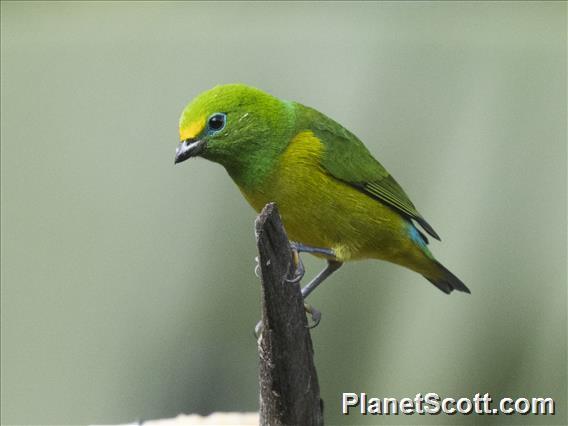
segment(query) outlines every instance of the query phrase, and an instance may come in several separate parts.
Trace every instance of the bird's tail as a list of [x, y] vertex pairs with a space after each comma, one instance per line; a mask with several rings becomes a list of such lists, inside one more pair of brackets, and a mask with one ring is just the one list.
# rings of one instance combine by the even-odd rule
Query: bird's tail
[[471, 293], [468, 287], [457, 277], [440, 263], [436, 261], [434, 261], [436, 265], [437, 269], [435, 274], [424, 275], [425, 278], [446, 294], [450, 294], [454, 290], [456, 290], [467, 293]]

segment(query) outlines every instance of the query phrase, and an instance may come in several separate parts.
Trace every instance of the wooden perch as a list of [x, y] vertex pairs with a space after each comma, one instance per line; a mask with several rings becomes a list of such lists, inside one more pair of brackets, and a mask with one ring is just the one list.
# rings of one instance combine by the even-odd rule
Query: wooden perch
[[323, 415], [316, 370], [313, 361], [313, 349], [299, 284], [285, 281], [293, 276], [294, 268], [288, 239], [275, 204], [270, 202], [256, 219], [256, 234], [261, 276], [262, 332], [258, 342], [260, 362], [259, 380], [260, 384], [260, 424], [273, 426], [280, 425], [323, 425]]

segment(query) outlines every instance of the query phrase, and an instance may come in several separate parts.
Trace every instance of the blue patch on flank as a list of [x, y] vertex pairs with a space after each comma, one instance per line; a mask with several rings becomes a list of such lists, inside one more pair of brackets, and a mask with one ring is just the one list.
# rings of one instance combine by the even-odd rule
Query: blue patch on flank
[[421, 247], [421, 248], [426, 249], [426, 243], [424, 239], [420, 233], [413, 224], [409, 223], [409, 235], [411, 239]]

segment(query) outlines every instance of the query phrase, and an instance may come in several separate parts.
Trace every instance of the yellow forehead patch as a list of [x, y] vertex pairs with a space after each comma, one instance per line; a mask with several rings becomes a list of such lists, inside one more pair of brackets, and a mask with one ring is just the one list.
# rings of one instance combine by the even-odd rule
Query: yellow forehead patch
[[205, 126], [206, 121], [204, 116], [199, 119], [189, 123], [186, 125], [180, 128], [180, 140], [182, 141], [188, 139], [194, 138], [201, 133]]

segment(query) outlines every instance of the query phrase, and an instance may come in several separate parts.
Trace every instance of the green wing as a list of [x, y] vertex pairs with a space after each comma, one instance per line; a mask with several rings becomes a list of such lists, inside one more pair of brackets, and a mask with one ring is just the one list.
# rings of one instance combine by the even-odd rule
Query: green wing
[[323, 141], [326, 148], [322, 161], [322, 165], [332, 176], [349, 184], [367, 195], [372, 197], [395, 209], [402, 214], [418, 222], [428, 234], [439, 240], [439, 236], [423, 217], [419, 213], [402, 188], [381, 164], [375, 159], [364, 145], [356, 136], [328, 117], [314, 109], [298, 105], [300, 107], [302, 119], [307, 128], [311, 129], [318, 138]]

